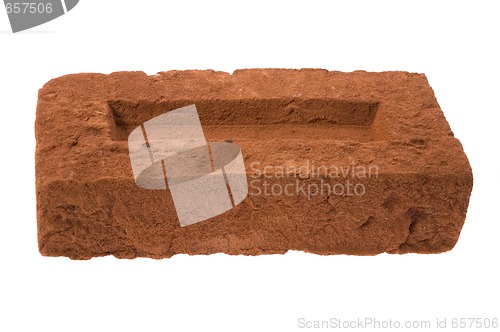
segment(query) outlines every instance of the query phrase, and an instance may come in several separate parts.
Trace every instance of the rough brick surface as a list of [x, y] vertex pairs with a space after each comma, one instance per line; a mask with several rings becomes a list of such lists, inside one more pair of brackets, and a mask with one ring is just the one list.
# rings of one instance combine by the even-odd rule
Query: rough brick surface
[[[198, 254], [223, 253], [252, 255], [280, 253], [295, 249], [320, 254], [372, 255], [382, 253], [437, 253], [450, 250], [457, 241], [465, 218], [473, 180], [470, 166], [460, 143], [453, 135], [424, 75], [404, 72], [367, 73], [359, 72], [346, 73], [307, 69], [301, 70], [256, 69], [236, 71], [232, 74], [210, 71], [171, 71], [149, 76], [141, 72], [122, 72], [110, 74], [74, 74], [50, 80], [39, 92], [36, 123], [36, 178], [39, 251], [44, 255], [86, 259], [110, 254], [120, 258], [148, 257], [163, 258], [179, 253]], [[185, 227], [180, 227], [169, 191], [140, 189], [134, 182], [128, 152], [127, 137], [131, 130], [145, 121], [170, 110], [190, 104], [196, 104], [207, 141], [232, 141], [241, 147], [249, 179], [259, 184], [249, 188], [249, 196], [239, 205], [218, 217]], [[365, 191], [363, 195], [349, 195], [329, 192], [315, 195], [259, 195], [256, 189], [264, 183], [280, 185], [344, 184], [349, 179], [362, 185]], [[378, 172], [365, 177], [358, 174], [356, 178], [327, 176], [324, 170], [367, 169], [371, 166]], [[276, 170], [286, 169], [286, 176], [276, 177]]]

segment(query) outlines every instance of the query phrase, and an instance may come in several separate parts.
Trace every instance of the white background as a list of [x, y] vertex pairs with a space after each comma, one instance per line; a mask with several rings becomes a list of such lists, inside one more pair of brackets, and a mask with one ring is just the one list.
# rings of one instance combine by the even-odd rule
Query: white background
[[[499, 48], [499, 6], [493, 1], [369, 1], [331, 2], [323, 1], [271, 3], [267, 1], [231, 2], [104, 1], [83, 0], [65, 16], [23, 33], [11, 34], [6, 12], [0, 7], [0, 145], [1, 149], [0, 280], [0, 331], [299, 331], [298, 319], [302, 317], [308, 320], [349, 319], [360, 317], [400, 320], [432, 320], [447, 317], [449, 328], [453, 317], [500, 318], [499, 289], [499, 197], [498, 142], [500, 55]], [[253, 257], [217, 255], [191, 257], [184, 255], [157, 261], [148, 259], [120, 260], [110, 257], [81, 261], [42, 257], [37, 251], [34, 163], [34, 123], [38, 89], [49, 79], [69, 73], [141, 70], [149, 74], [172, 69], [211, 69], [229, 71], [254, 67], [314, 67], [346, 71], [362, 69], [370, 71], [401, 70], [425, 73], [456, 136], [461, 140], [474, 171], [474, 188], [465, 225], [457, 246], [450, 252], [437, 255], [380, 255], [375, 257], [319, 256], [297, 252], [280, 255]]]

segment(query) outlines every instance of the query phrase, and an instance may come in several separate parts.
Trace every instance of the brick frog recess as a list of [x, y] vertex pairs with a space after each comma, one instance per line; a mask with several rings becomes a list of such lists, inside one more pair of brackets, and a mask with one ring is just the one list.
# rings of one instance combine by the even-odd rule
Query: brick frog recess
[[[381, 253], [440, 253], [451, 249], [456, 244], [465, 219], [473, 181], [471, 169], [460, 143], [453, 135], [424, 75], [404, 72], [331, 72], [324, 70], [248, 69], [231, 73], [208, 71], [171, 71], [149, 76], [141, 72], [121, 72], [110, 74], [73, 74], [51, 80], [39, 92], [36, 122], [36, 178], [39, 252], [47, 256], [66, 256], [76, 260], [109, 255], [121, 258], [147, 257], [164, 258], [180, 253], [195, 254], [225, 253], [251, 255], [284, 253], [291, 249], [320, 254], [374, 255]], [[164, 188], [146, 188], [135, 181], [128, 139], [136, 128], [148, 130], [144, 124], [162, 115], [190, 105], [196, 111], [204, 143], [223, 142], [235, 147], [241, 158], [247, 192], [225, 210], [207, 219], [182, 227], [171, 184], [165, 177]], [[205, 194], [190, 196], [194, 206], [205, 198]], [[167, 162], [159, 157], [157, 165], [163, 165], [163, 177]], [[154, 147], [147, 142], [142, 145], [148, 151]], [[219, 168], [212, 159], [212, 172]], [[224, 183], [231, 193], [230, 183]]]

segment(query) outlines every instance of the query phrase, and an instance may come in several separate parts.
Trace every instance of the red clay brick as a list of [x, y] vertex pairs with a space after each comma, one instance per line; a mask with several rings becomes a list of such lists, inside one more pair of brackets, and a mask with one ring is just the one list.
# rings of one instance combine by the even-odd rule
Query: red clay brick
[[[86, 259], [110, 254], [120, 258], [148, 257], [163, 258], [179, 253], [197, 254], [224, 253], [250, 255], [284, 253], [291, 249], [320, 254], [374, 255], [381, 253], [437, 253], [450, 250], [457, 241], [465, 218], [473, 181], [471, 169], [460, 143], [454, 136], [424, 75], [404, 72], [369, 73], [360, 71], [349, 73], [315, 70], [253, 69], [236, 71], [232, 74], [210, 71], [171, 71], [149, 76], [141, 72], [122, 72], [110, 74], [74, 74], [50, 80], [39, 92], [36, 123], [36, 178], [39, 251], [44, 255]], [[145, 121], [163, 113], [190, 104], [196, 104], [207, 141], [231, 141], [241, 147], [249, 181], [249, 195], [241, 204], [214, 218], [185, 227], [180, 227], [169, 191], [141, 189], [134, 183], [126, 138], [131, 131]], [[250, 180], [262, 190], [264, 181], [270, 186], [301, 185], [318, 188], [322, 183], [346, 185], [346, 179], [365, 188], [364, 195], [331, 193], [312, 195], [258, 195]], [[334, 177], [324, 170], [367, 170], [375, 170], [370, 176]], [[280, 169], [290, 173], [278, 178]]]

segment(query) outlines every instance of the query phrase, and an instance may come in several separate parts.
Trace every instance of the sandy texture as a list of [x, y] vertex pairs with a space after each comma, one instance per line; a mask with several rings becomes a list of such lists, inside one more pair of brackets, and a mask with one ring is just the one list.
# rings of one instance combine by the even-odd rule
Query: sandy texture
[[[347, 73], [318, 70], [253, 69], [236, 71], [232, 74], [210, 71], [171, 71], [149, 76], [141, 72], [122, 72], [110, 74], [74, 74], [50, 80], [39, 92], [36, 123], [36, 167], [37, 213], [39, 250], [43, 255], [87, 259], [110, 254], [120, 258], [148, 257], [163, 258], [179, 253], [198, 254], [222, 253], [251, 255], [281, 253], [294, 249], [319, 254], [375, 255], [381, 253], [437, 253], [450, 250], [457, 241], [465, 218], [473, 181], [471, 169], [460, 143], [453, 135], [424, 75], [404, 72], [367, 73], [362, 71]], [[134, 182], [128, 152], [127, 137], [131, 130], [145, 121], [170, 110], [195, 103], [208, 141], [232, 141], [241, 147], [249, 181], [249, 195], [242, 203], [226, 213], [194, 225], [180, 228], [169, 191], [139, 189]], [[363, 195], [334, 192], [266, 195], [257, 191], [267, 185], [314, 188], [325, 184], [347, 186], [346, 181], [363, 186]], [[355, 171], [356, 176], [342, 175], [342, 170]]]

